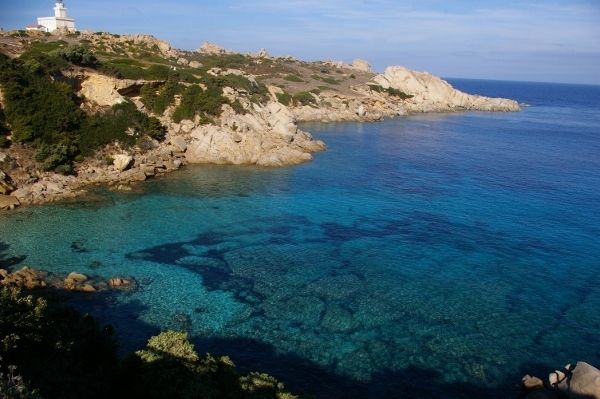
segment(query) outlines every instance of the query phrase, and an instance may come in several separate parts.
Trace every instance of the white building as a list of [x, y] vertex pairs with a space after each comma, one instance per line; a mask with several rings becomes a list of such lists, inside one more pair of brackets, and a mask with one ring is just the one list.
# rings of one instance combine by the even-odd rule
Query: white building
[[42, 17], [38, 18], [38, 22], [39, 30], [47, 32], [53, 32], [59, 30], [76, 31], [75, 25], [75, 21], [73, 18], [69, 18], [67, 14], [67, 10], [64, 6], [63, 0], [56, 0], [53, 17]]

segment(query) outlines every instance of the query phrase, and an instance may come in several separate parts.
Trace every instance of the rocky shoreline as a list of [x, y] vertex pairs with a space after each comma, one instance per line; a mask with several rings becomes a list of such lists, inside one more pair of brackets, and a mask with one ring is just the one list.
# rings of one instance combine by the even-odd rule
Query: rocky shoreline
[[[246, 55], [258, 66], [267, 63], [286, 62], [309, 74], [313, 70], [332, 73], [323, 67], [336, 68], [337, 78], [329, 77], [286, 75], [286, 79], [293, 81], [311, 79], [338, 84], [303, 92], [306, 103], [283, 104], [281, 99], [288, 95], [275, 78], [265, 79], [269, 99], [261, 104], [254, 102], [250, 93], [241, 88], [223, 87], [223, 94], [231, 104], [223, 104], [221, 116], [207, 124], [197, 116], [192, 120], [173, 121], [174, 106], [169, 106], [162, 115], [156, 115], [167, 129], [165, 141], [147, 140], [142, 148], [122, 149], [117, 144], [108, 146], [93, 156], [74, 164], [74, 174], [68, 176], [40, 170], [33, 160], [33, 151], [19, 144], [0, 151], [0, 209], [13, 209], [20, 205], [38, 204], [76, 197], [86, 192], [91, 185], [104, 184], [126, 191], [130, 184], [166, 174], [188, 164], [224, 164], [284, 167], [310, 161], [313, 153], [325, 150], [326, 144], [298, 128], [297, 122], [316, 121], [326, 122], [349, 121], [371, 122], [415, 113], [477, 111], [511, 112], [520, 110], [519, 104], [514, 100], [483, 97], [460, 92], [443, 80], [428, 73], [416, 72], [400, 66], [388, 67], [383, 74], [374, 74], [366, 60], [357, 60], [351, 64], [335, 61], [313, 64], [302, 63], [291, 58], [271, 58], [265, 50], [256, 55]], [[152, 114], [141, 101], [140, 88], [146, 84], [159, 84], [163, 82], [114, 78], [88, 69], [69, 70], [70, 78], [79, 82], [80, 89], [77, 94], [82, 101], [82, 108], [92, 112], [131, 100], [141, 112]], [[99, 37], [92, 34], [81, 34], [88, 41], [100, 40], [117, 45], [129, 42], [157, 48], [164, 57], [177, 60], [177, 64], [189, 67], [202, 67], [188, 52], [173, 49], [167, 42], [141, 35], [115, 37], [108, 34]], [[212, 67], [208, 73], [214, 76], [240, 76], [255, 84], [259, 77], [247, 71]], [[215, 45], [201, 47], [199, 53], [227, 55], [231, 53]], [[182, 100], [175, 95], [175, 106]]]
[[52, 289], [76, 292], [90, 293], [109, 290], [134, 290], [137, 286], [135, 279], [128, 277], [114, 277], [109, 279], [105, 279], [95, 276], [90, 276], [77, 272], [72, 272], [66, 275], [61, 275], [38, 270], [25, 266], [18, 270], [13, 272], [0, 268], [0, 286], [12, 287], [31, 290], [34, 289]]

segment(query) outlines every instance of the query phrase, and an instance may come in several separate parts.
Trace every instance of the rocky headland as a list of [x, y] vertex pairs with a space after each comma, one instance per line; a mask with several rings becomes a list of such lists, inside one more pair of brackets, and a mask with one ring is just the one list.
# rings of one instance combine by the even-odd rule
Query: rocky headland
[[[166, 42], [147, 35], [120, 36], [103, 33], [84, 33], [54, 36], [30, 34], [26, 37], [5, 33], [0, 36], [0, 51], [13, 59], [53, 46], [60, 55], [63, 48], [84, 47], [98, 56], [99, 62], [92, 67], [76, 63], [63, 66], [61, 76], [71, 82], [80, 108], [90, 115], [101, 113], [119, 104], [133, 103], [140, 112], [158, 119], [165, 129], [164, 139], [146, 139], [141, 144], [125, 147], [117, 141], [107, 144], [88, 155], [73, 162], [71, 173], [61, 174], [40, 167], [31, 144], [14, 140], [8, 149], [0, 149], [0, 209], [11, 209], [22, 204], [35, 204], [78, 196], [93, 184], [108, 184], [127, 191], [129, 184], [165, 174], [187, 164], [207, 163], [279, 167], [298, 164], [312, 159], [313, 153], [325, 150], [326, 144], [298, 128], [298, 121], [372, 121], [422, 112], [489, 111], [519, 111], [519, 104], [512, 100], [470, 95], [455, 89], [445, 81], [428, 73], [412, 71], [400, 66], [388, 67], [383, 74], [374, 73], [366, 60], [356, 60], [349, 65], [340, 61], [305, 62], [289, 57], [272, 57], [264, 49], [255, 54], [237, 54], [207, 42], [195, 52], [174, 49]], [[219, 97], [223, 99], [211, 113], [193, 112], [181, 117], [181, 108], [189, 107], [187, 95], [193, 85], [207, 93], [214, 81], [218, 82]], [[148, 95], [159, 96], [176, 75], [179, 91], [174, 91], [159, 110], [149, 104]], [[10, 123], [6, 123], [8, 131], [6, 142], [11, 143]], [[7, 106], [0, 91], [0, 108]]]

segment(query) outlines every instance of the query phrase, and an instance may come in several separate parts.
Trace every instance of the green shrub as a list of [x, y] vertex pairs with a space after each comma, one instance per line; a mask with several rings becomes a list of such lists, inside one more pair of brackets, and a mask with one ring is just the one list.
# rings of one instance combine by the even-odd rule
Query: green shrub
[[276, 96], [278, 101], [282, 104], [288, 106], [292, 103], [292, 95], [289, 94], [284, 92], [285, 93], [277, 93]]
[[140, 139], [146, 136], [159, 140], [165, 139], [166, 130], [156, 118], [150, 117], [138, 111], [134, 104], [126, 102], [114, 106], [102, 113], [98, 113], [87, 118], [82, 125], [79, 136], [79, 149], [83, 155], [89, 155], [98, 148], [114, 142], [118, 142], [125, 147], [129, 147], [135, 144]]
[[60, 173], [67, 174], [71, 173], [72, 171], [70, 164], [73, 159], [78, 152], [78, 149], [74, 141], [61, 142], [63, 143], [50, 144], [42, 142], [38, 147], [35, 156], [36, 160], [42, 163], [42, 170], [54, 170]]
[[174, 96], [183, 92], [184, 86], [174, 80], [170, 79], [158, 89], [154, 85], [150, 84], [144, 85], [141, 90], [141, 99], [145, 106], [157, 115], [162, 115], [168, 106], [172, 104], [174, 100]]
[[308, 105], [312, 106], [316, 105], [316, 100], [312, 93], [308, 92], [300, 92], [293, 95], [293, 102], [297, 105]]
[[329, 84], [338, 85], [340, 82], [335, 79], [331, 77], [325, 77], [321, 78], [322, 81]]
[[177, 123], [184, 119], [193, 119], [195, 115], [206, 116], [220, 116], [222, 105], [230, 102], [221, 94], [223, 89], [210, 82], [205, 90], [196, 85], [191, 86], [186, 89], [182, 96], [181, 104], [174, 111], [172, 118]]
[[198, 355], [195, 351], [193, 346], [188, 340], [188, 335], [184, 332], [166, 331], [150, 338], [147, 345], [147, 349], [138, 351], [135, 353], [146, 362], [152, 362], [166, 355], [170, 356], [190, 362], [194, 362], [200, 359]]
[[284, 77], [284, 80], [294, 82], [304, 82], [304, 80], [300, 77], [297, 75], [292, 74]]
[[269, 100], [268, 88], [263, 83], [252, 81], [244, 76], [232, 74], [220, 76], [215, 77], [207, 76], [203, 81], [209, 85], [214, 85], [221, 88], [230, 87], [238, 90], [242, 90], [249, 94], [252, 102], [259, 103], [263, 103]]
[[389, 88], [385, 88], [379, 85], [369, 84], [369, 88], [373, 91], [381, 93], [386, 93], [390, 95], [391, 96], [396, 97], [400, 99], [408, 99], [413, 97], [413, 96], [405, 93], [400, 90], [390, 87]]
[[230, 104], [234, 111], [238, 114], [244, 115], [248, 113], [248, 110], [244, 108], [240, 101], [236, 99], [235, 101]]
[[86, 47], [80, 44], [76, 45], [71, 45], [65, 48], [61, 48], [57, 50], [56, 54], [71, 63], [79, 66], [96, 67], [98, 66], [98, 61], [94, 54]]
[[147, 67], [142, 63], [136, 60], [127, 58], [121, 58], [103, 61], [100, 71], [119, 78], [137, 80], [141, 79], [150, 80], [167, 80], [171, 73], [173, 72], [169, 66], [154, 64]]
[[70, 135], [78, 129], [83, 113], [77, 105], [75, 96], [70, 86], [65, 83], [53, 81], [30, 70], [28, 63], [23, 63], [19, 60], [10, 60], [0, 57], [0, 83], [3, 88], [5, 103], [5, 117], [12, 129], [14, 142], [52, 143], [60, 141], [65, 142], [70, 141]]

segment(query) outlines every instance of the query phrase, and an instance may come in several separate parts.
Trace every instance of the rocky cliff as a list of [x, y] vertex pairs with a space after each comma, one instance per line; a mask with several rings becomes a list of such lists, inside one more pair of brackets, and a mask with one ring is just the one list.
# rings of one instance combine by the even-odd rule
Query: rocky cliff
[[[86, 33], [78, 37], [36, 37], [34, 41], [14, 43], [9, 35], [0, 35], [0, 49], [11, 47], [13, 57], [42, 40], [48, 40], [46, 46], [65, 47], [65, 41], [77, 46], [82, 41], [93, 50], [100, 50], [105, 57], [100, 60], [104, 68], [82, 68], [75, 66], [63, 71], [66, 77], [78, 83], [77, 95], [84, 110], [89, 114], [97, 113], [119, 104], [131, 102], [143, 113], [157, 117], [166, 128], [165, 140], [145, 140], [144, 145], [125, 148], [116, 143], [108, 145], [93, 156], [74, 164], [74, 174], [69, 176], [41, 171], [33, 159], [33, 153], [28, 146], [15, 145], [0, 152], [0, 208], [7, 209], [21, 204], [45, 202], [79, 195], [90, 184], [107, 183], [124, 190], [129, 183], [160, 175], [189, 163], [233, 164], [278, 167], [298, 164], [312, 159], [312, 154], [325, 149], [325, 144], [298, 128], [297, 121], [372, 121], [419, 112], [490, 111], [518, 111], [520, 106], [515, 101], [467, 94], [455, 89], [445, 81], [428, 73], [412, 71], [401, 66], [388, 67], [382, 75], [373, 73], [367, 60], [355, 60], [350, 64], [339, 61], [303, 62], [290, 57], [281, 58], [271, 57], [265, 49], [258, 54], [235, 54], [215, 44], [206, 43], [195, 53], [172, 48], [169, 43], [146, 35], [124, 36]], [[210, 115], [200, 113], [182, 120], [174, 117], [175, 110], [184, 100], [186, 90], [194, 86], [206, 92], [216, 81], [219, 93], [213, 93], [213, 99], [223, 98], [219, 110]], [[145, 88], [156, 95], [174, 76], [178, 79], [179, 90], [166, 99], [168, 106], [159, 111], [149, 109], [140, 92]]]

